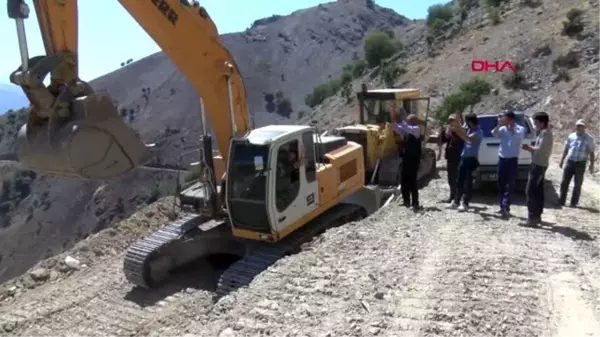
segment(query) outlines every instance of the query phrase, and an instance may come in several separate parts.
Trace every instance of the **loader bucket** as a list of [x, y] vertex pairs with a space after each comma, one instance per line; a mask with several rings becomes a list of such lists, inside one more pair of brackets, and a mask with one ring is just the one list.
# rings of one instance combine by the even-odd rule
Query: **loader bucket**
[[125, 173], [144, 163], [149, 158], [149, 151], [133, 131], [123, 122], [109, 96], [94, 93], [87, 96], [75, 99], [72, 105], [71, 115], [66, 120], [54, 119], [46, 120], [39, 124], [31, 120], [20, 129], [17, 140], [19, 160], [24, 168], [38, 172], [57, 176], [93, 179], [108, 179]]

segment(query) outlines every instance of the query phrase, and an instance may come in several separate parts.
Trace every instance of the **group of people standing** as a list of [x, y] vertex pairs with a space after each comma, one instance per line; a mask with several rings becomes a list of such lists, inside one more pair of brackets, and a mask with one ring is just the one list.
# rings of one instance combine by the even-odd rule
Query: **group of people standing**
[[[532, 162], [529, 172], [526, 191], [527, 195], [528, 219], [524, 225], [536, 226], [542, 223], [541, 217], [544, 209], [544, 182], [553, 146], [553, 133], [549, 127], [550, 119], [547, 113], [541, 112], [533, 114], [533, 122], [537, 135], [533, 145], [523, 143], [526, 131], [524, 127], [517, 124], [514, 112], [506, 111], [498, 117], [498, 124], [492, 131], [492, 135], [500, 139], [499, 156], [497, 171], [497, 185], [499, 196], [499, 208], [497, 213], [504, 218], [510, 218], [511, 195], [516, 183], [518, 167], [518, 159], [521, 149], [532, 153]], [[468, 211], [473, 189], [473, 174], [479, 165], [478, 157], [480, 144], [483, 138], [483, 131], [479, 126], [477, 114], [466, 114], [463, 125], [459, 113], [451, 116], [440, 134], [440, 149], [437, 160], [441, 159], [442, 145], [445, 145], [445, 158], [447, 163], [448, 183], [450, 189], [449, 208], [464, 211]], [[576, 178], [570, 206], [577, 207], [588, 157], [590, 173], [594, 171], [595, 151], [594, 139], [586, 133], [584, 120], [577, 120], [576, 131], [567, 137], [560, 165], [564, 169], [560, 192], [559, 203], [564, 206], [571, 179]]]

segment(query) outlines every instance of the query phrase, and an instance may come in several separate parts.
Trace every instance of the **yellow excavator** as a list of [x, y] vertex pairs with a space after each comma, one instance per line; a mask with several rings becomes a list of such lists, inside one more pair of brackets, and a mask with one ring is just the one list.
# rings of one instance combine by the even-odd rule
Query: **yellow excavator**
[[[234, 59], [222, 44], [215, 25], [204, 8], [196, 2], [176, 0], [117, 0], [154, 40], [196, 90], [200, 98], [200, 117], [205, 129], [209, 121], [220, 153], [214, 156], [212, 135], [205, 133], [200, 140], [201, 159], [197, 168], [201, 177], [178, 193], [183, 211], [178, 219], [130, 246], [125, 254], [123, 270], [128, 280], [138, 286], [153, 288], [168, 280], [171, 272], [199, 258], [217, 254], [232, 254], [239, 258], [221, 274], [216, 292], [223, 294], [249, 283], [254, 276], [285, 255], [298, 250], [300, 245], [326, 229], [365, 217], [377, 210], [386, 194], [377, 185], [365, 185], [365, 161], [361, 145], [338, 136], [321, 137], [312, 126], [274, 125], [250, 130], [244, 84]], [[22, 63], [10, 76], [11, 82], [21, 87], [30, 101], [28, 122], [20, 129], [17, 140], [19, 160], [24, 168], [57, 176], [91, 179], [111, 179], [147, 163], [150, 153], [147, 147], [121, 119], [109, 96], [95, 91], [78, 76], [77, 44], [78, 14], [76, 0], [33, 0], [45, 48], [45, 55], [29, 58], [24, 23], [30, 10], [24, 0], [8, 0], [8, 14], [16, 23]], [[46, 86], [43, 82], [49, 73], [51, 82]]]

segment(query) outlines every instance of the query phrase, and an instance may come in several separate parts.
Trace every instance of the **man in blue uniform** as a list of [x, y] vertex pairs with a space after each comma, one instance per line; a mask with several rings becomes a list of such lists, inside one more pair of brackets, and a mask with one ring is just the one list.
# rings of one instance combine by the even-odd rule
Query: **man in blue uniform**
[[500, 208], [498, 212], [502, 217], [506, 218], [510, 217], [511, 195], [514, 190], [518, 171], [518, 159], [521, 149], [521, 144], [525, 134], [525, 128], [516, 124], [516, 118], [514, 112], [510, 111], [506, 111], [499, 116], [497, 126], [492, 130], [492, 134], [496, 137], [500, 139], [498, 169], [497, 168], [498, 187]]

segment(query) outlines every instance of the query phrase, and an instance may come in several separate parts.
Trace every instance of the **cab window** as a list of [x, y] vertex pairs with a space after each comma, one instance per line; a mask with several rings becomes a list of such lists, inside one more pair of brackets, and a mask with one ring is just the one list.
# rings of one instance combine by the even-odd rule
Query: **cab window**
[[298, 140], [294, 139], [280, 146], [277, 155], [276, 184], [275, 183], [276, 195], [276, 207], [279, 212], [283, 212], [291, 205], [298, 195], [300, 187], [300, 173], [299, 150], [299, 144]]

